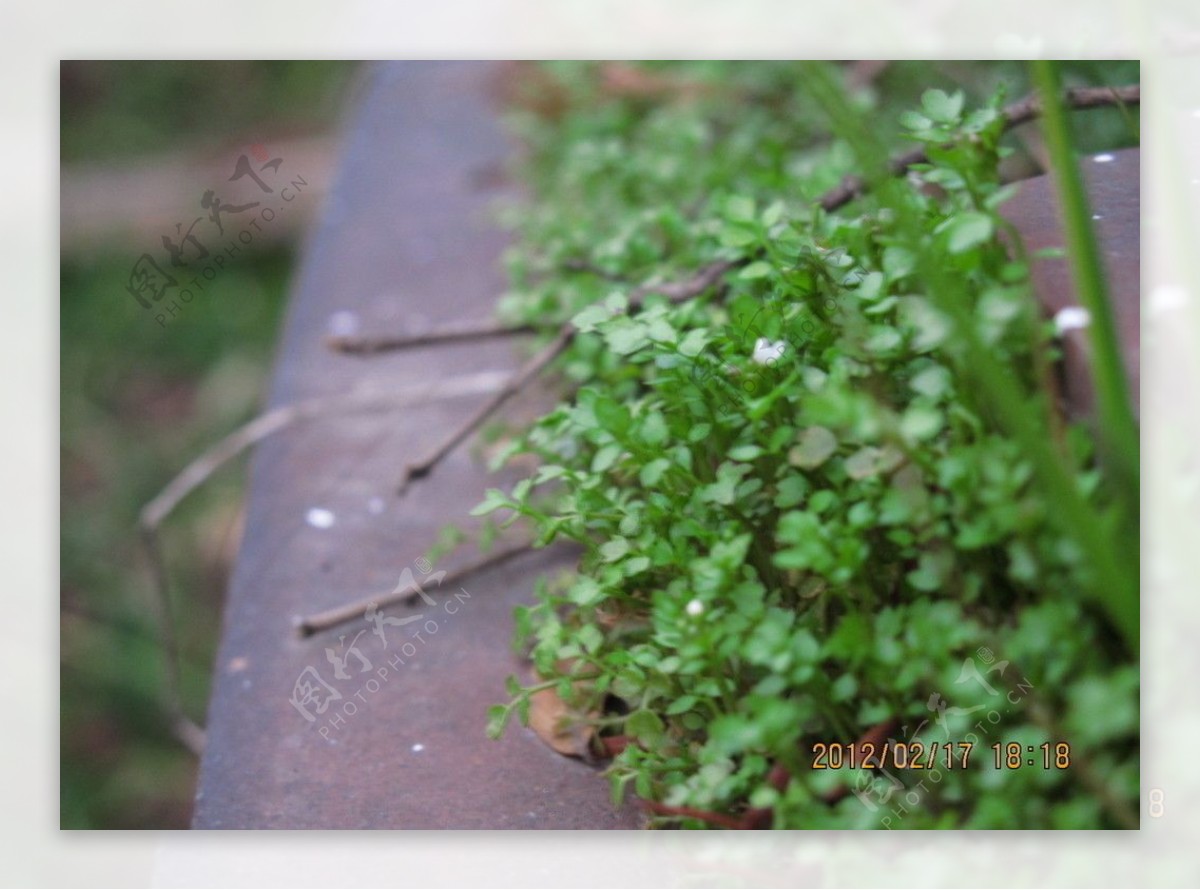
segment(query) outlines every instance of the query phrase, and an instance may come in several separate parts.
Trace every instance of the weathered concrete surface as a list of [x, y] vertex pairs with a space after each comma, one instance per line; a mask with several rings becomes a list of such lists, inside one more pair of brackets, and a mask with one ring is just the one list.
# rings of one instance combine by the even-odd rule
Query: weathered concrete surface
[[[419, 456], [486, 398], [477, 394], [376, 416], [357, 414], [315, 421], [266, 441], [253, 460], [246, 532], [231, 586], [215, 677], [194, 819], [196, 828], [628, 828], [641, 822], [637, 809], [613, 810], [606, 780], [583, 763], [561, 757], [519, 726], [494, 743], [483, 735], [487, 707], [506, 700], [504, 678], [520, 666], [510, 648], [513, 604], [531, 599], [535, 577], [554, 567], [549, 555], [537, 554], [467, 580], [458, 594], [426, 581], [436, 604], [385, 610], [396, 621], [423, 614], [419, 622], [384, 626], [382, 639], [362, 620], [302, 641], [292, 628], [293, 618], [344, 603], [373, 590], [391, 591], [406, 567], [420, 580], [419, 559], [444, 525], [462, 522], [490, 482], [482, 462], [464, 447], [400, 500], [392, 494], [405, 462]], [[364, 388], [393, 389], [489, 370], [510, 371], [519, 361], [510, 342], [456, 345], [369, 359], [332, 355], [321, 343], [336, 313], [353, 313], [363, 331], [396, 331], [448, 321], [489, 318], [505, 282], [497, 261], [505, 240], [488, 221], [487, 209], [497, 194], [484, 188], [509, 150], [487, 97], [496, 69], [488, 65], [403, 63], [378, 66], [348, 132], [345, 153], [296, 282], [270, 400], [272, 406]], [[300, 679], [320, 695], [306, 705], [311, 722], [292, 704]], [[312, 507], [331, 512], [334, 524], [322, 529], [305, 520]], [[325, 650], [346, 661], [339, 680]], [[358, 633], [360, 660], [349, 650]]]
[[[1080, 158], [1108, 282], [1109, 294], [1134, 407], [1139, 406], [1140, 370], [1140, 154], [1139, 148]], [[1003, 206], [1003, 214], [1017, 226], [1029, 252], [1065, 245], [1054, 185], [1051, 176], [1040, 176], [1021, 182], [1016, 195]], [[1088, 337], [1086, 330], [1074, 330], [1064, 338], [1066, 398], [1073, 414], [1091, 414], [1094, 404], [1094, 390], [1091, 382]], [[1041, 258], [1033, 261], [1033, 283], [1040, 299], [1050, 316], [1066, 307], [1079, 305], [1067, 258]]]

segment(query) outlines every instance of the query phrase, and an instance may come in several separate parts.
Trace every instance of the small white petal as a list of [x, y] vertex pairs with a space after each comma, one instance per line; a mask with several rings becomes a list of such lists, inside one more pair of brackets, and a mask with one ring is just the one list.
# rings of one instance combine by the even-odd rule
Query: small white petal
[[1093, 214], [1091, 218], [1096, 221], [1101, 220], [1103, 217], [1099, 214]]
[[699, 616], [704, 610], [704, 603], [698, 599], [693, 599], [687, 604], [686, 609], [687, 614], [693, 617]]
[[786, 345], [784, 341], [780, 341], [772, 342], [766, 338], [761, 337], [757, 339], [751, 360], [758, 364], [766, 364], [769, 362], [777, 360], [782, 356]]
[[314, 528], [325, 529], [332, 527], [335, 522], [335, 516], [331, 511], [321, 508], [313, 508], [308, 510], [306, 514], [306, 522]]
[[418, 753], [424, 750], [424, 744], [417, 743], [412, 745], [411, 749], [414, 753]]
[[1093, 161], [1096, 163], [1107, 163], [1111, 162], [1115, 159], [1113, 154], [1104, 153], [1093, 156]]
[[1070, 330], [1083, 329], [1090, 324], [1090, 314], [1085, 308], [1078, 306], [1064, 308], [1057, 313], [1053, 320], [1057, 331], [1060, 335]]

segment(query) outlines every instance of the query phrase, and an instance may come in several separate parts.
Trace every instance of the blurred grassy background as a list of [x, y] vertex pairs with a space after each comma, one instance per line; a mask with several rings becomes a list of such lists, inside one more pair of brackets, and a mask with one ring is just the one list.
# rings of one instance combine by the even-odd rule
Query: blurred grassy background
[[[82, 244], [64, 240], [61, 261], [61, 550], [60, 826], [64, 828], [188, 827], [197, 763], [169, 734], [162, 712], [162, 673], [148, 572], [136, 535], [137, 511], [203, 448], [254, 415], [263, 395], [297, 245], [294, 238], [249, 244], [180, 316], [161, 329], [125, 290], [131, 266], [144, 251], [167, 265], [158, 241], [125, 220], [113, 219], [111, 230]], [[67, 62], [61, 68], [61, 141], [64, 184], [70, 171], [103, 165], [117, 190], [165, 156], [175, 160], [175, 175], [196, 200], [214, 184], [189, 158], [219, 157], [228, 169], [250, 143], [265, 143], [286, 157], [288, 139], [311, 139], [336, 128], [355, 65], [337, 62]], [[183, 504], [165, 525], [164, 539], [183, 654], [183, 684], [188, 713], [202, 722], [228, 570], [239, 540], [244, 462], [225, 470]], [[173, 209], [181, 219], [199, 208], [182, 205]], [[63, 185], [64, 216], [73, 196]], [[312, 182], [316, 173], [291, 167]]]
[[[67, 62], [60, 73], [64, 227], [61, 267], [61, 566], [60, 823], [63, 828], [181, 828], [189, 824], [197, 763], [169, 734], [162, 710], [162, 674], [149, 578], [136, 535], [137, 511], [202, 449], [253, 416], [262, 399], [297, 245], [294, 240], [254, 242], [164, 329], [124, 291], [131, 265], [145, 251], [161, 256], [143, 221], [114, 219], [101, 238], [67, 239], [68, 173], [99, 167], [119, 191], [139, 172], [170, 159], [169, 171], [196, 200], [213, 185], [201, 160], [219, 157], [230, 162], [250, 144], [294, 145], [335, 129], [355, 73], [351, 62]], [[167, 523], [163, 534], [183, 655], [183, 686], [188, 714], [203, 721], [227, 575], [239, 540], [243, 463], [223, 471], [185, 502]], [[970, 101], [985, 99], [1001, 80], [1015, 85], [1010, 100], [1027, 92], [1025, 68], [1019, 63], [856, 63], [867, 88], [915, 105], [925, 88], [965, 89]], [[1112, 109], [1073, 116], [1079, 148], [1137, 143], [1128, 119]], [[1139, 81], [1138, 64], [1073, 63], [1068, 82], [1125, 84]], [[1039, 147], [1030, 133], [1014, 140], [1016, 170], [1036, 173]], [[197, 208], [171, 205], [172, 220], [153, 220], [164, 231]]]

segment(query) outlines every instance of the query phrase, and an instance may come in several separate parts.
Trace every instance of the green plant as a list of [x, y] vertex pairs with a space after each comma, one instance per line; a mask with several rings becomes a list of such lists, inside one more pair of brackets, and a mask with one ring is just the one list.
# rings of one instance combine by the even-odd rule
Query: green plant
[[[1089, 433], [1059, 418], [1047, 381], [1056, 346], [1031, 294], [1028, 263], [998, 208], [1010, 192], [998, 181], [1005, 122], [999, 97], [968, 111], [961, 93], [927, 90], [918, 110], [904, 113], [842, 88], [828, 65], [685, 66], [672, 82], [700, 85], [665, 103], [597, 97], [586, 65], [558, 70], [574, 100], [563, 119], [520, 122], [531, 148], [528, 176], [541, 200], [513, 213], [522, 241], [509, 260], [515, 288], [501, 308], [510, 318], [554, 331], [569, 318], [580, 332], [559, 364], [574, 396], [535, 423], [508, 451], [533, 453], [542, 466], [508, 493], [492, 489], [476, 512], [508, 511], [531, 522], [541, 544], [568, 538], [584, 546], [577, 576], [540, 588], [538, 603], [516, 613], [518, 639], [541, 679], [528, 686], [510, 680], [511, 702], [492, 709], [490, 731], [497, 735], [514, 713], [527, 718], [533, 692], [551, 687], [614, 757], [608, 771], [618, 800], [629, 786], [655, 806], [656, 821], [693, 827], [759, 819], [781, 828], [1110, 827], [1136, 825], [1138, 730], [1137, 614], [1136, 481], [1096, 460]], [[874, 728], [901, 741], [978, 742], [968, 768], [947, 769], [927, 788], [920, 770], [896, 770], [891, 778], [920, 803], [896, 809], [896, 785], [864, 770], [814, 770], [814, 743], [850, 744]], [[1070, 742], [1073, 769], [996, 770], [987, 747], [996, 742], [1032, 745]], [[896, 115], [927, 156], [903, 178], [894, 177], [872, 123], [884, 110]], [[715, 261], [730, 264], [720, 283], [686, 300], [655, 294], [655, 287]], [[817, 199], [854, 172], [871, 187], [856, 203], [827, 213]]]

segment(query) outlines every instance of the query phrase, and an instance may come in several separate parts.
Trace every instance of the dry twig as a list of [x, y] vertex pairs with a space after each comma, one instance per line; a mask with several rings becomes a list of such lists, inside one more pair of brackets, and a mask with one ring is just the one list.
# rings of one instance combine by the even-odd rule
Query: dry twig
[[[305, 617], [297, 622], [297, 631], [301, 637], [307, 637], [363, 616], [373, 606], [379, 609], [398, 603], [411, 604], [420, 594], [416, 591], [393, 590], [389, 592], [382, 592], [361, 601], [334, 608]], [[448, 573], [438, 586], [454, 586], [467, 577], [482, 571], [502, 564], [534, 550], [531, 542], [524, 542], [496, 552]]]
[[[331, 337], [328, 341], [330, 347], [338, 351], [363, 355], [448, 342], [458, 342], [529, 333], [535, 329], [527, 324], [513, 325], [488, 322], [452, 325], [421, 333], [378, 337]], [[1063, 96], [1064, 105], [1074, 109], [1082, 109], [1140, 104], [1140, 85], [1119, 87], [1091, 87], [1070, 89]], [[868, 186], [860, 177], [847, 177], [838, 185], [821, 196], [817, 202], [827, 213], [835, 210], [864, 195]], [[1041, 115], [1041, 103], [1036, 94], [1032, 94], [1002, 109], [1006, 131], [1027, 123]], [[888, 166], [891, 175], [902, 176], [916, 165], [929, 162], [925, 148], [916, 148], [890, 159]], [[571, 260], [564, 265], [568, 271], [589, 272], [618, 282], [615, 276], [583, 260]], [[680, 282], [670, 283], [648, 290], [639, 287], [638, 291], [661, 293], [669, 296], [673, 289], [687, 289], [697, 276]], [[701, 268], [698, 276], [722, 266], [721, 273], [739, 264], [739, 262], [717, 261]]]
[[[423, 458], [406, 466], [403, 477], [398, 487], [398, 494], [403, 494], [413, 482], [426, 476], [464, 440], [484, 423], [507, 401], [565, 351], [572, 341], [578, 330], [568, 321], [560, 329], [554, 338], [526, 362], [493, 397], [448, 435]], [[636, 311], [648, 295], [657, 294], [664, 296], [671, 302], [681, 302], [696, 296], [718, 283], [722, 276], [736, 264], [731, 260], [719, 260], [708, 264], [688, 279], [656, 285], [650, 284], [635, 288], [630, 294], [628, 300], [629, 311]]]
[[159, 539], [161, 525], [187, 495], [202, 485], [219, 469], [251, 446], [299, 422], [339, 413], [362, 411], [396, 410], [441, 398], [469, 395], [494, 390], [501, 376], [500, 372], [490, 371], [449, 380], [440, 386], [419, 385], [406, 388], [399, 393], [361, 393], [312, 399], [268, 411], [229, 434], [192, 461], [152, 500], [142, 508], [139, 519], [140, 533], [151, 571], [155, 608], [164, 663], [167, 711], [173, 734], [197, 756], [203, 751], [205, 731], [185, 714], [180, 689], [180, 657], [171, 604], [168, 577]]
[[[1120, 105], [1140, 104], [1140, 86], [1116, 87], [1077, 88], [1066, 91], [1062, 101], [1067, 108], [1082, 109]], [[845, 179], [839, 185], [822, 196], [818, 203], [827, 212], [840, 208], [866, 193], [868, 185], [862, 178], [852, 176]], [[1005, 120], [1004, 127], [1006, 131], [1035, 119], [1042, 113], [1041, 99], [1034, 93], [1002, 109], [1001, 113]], [[929, 162], [926, 150], [922, 147], [906, 152], [891, 159], [888, 164], [889, 173], [894, 176], [904, 175], [914, 166]]]
[[[413, 480], [424, 477], [462, 441], [482, 424], [527, 382], [560, 355], [569, 346], [575, 332], [568, 322], [548, 346], [532, 358], [497, 395], [450, 435], [424, 459], [408, 465], [398, 490], [402, 494]], [[748, 257], [741, 261], [720, 260], [709, 263], [688, 279], [664, 284], [638, 286], [629, 295], [629, 310], [635, 311], [644, 297], [652, 293], [660, 294], [675, 302], [693, 297], [713, 286], [728, 270], [757, 257]], [[1076, 88], [1066, 92], [1063, 103], [1071, 108], [1078, 109], [1140, 103], [1140, 86], [1115, 88]], [[822, 197], [818, 203], [827, 212], [840, 208], [866, 193], [868, 185], [861, 177], [849, 177]], [[1042, 102], [1035, 93], [1002, 109], [1005, 131], [1036, 118], [1042, 111]], [[892, 176], [903, 175], [914, 166], [928, 162], [926, 148], [921, 147], [892, 158], [887, 166]], [[515, 327], [492, 326], [492, 330], [478, 336], [510, 335], [519, 332]], [[403, 342], [404, 338], [396, 338], [387, 342]], [[416, 345], [411, 338], [404, 345]]]

